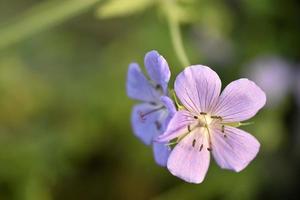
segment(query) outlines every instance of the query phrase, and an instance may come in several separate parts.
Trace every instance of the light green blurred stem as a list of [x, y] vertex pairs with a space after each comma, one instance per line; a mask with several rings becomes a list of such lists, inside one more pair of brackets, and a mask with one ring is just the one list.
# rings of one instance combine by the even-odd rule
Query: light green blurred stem
[[177, 19], [170, 14], [168, 16], [168, 20], [171, 37], [175, 52], [179, 60], [184, 68], [190, 65], [190, 63], [184, 49], [183, 44], [182, 38], [180, 30], [180, 25]]
[[0, 27], [0, 50], [9, 46], [25, 39], [45, 29], [52, 27], [61, 23], [85, 11], [92, 6], [102, 0], [49, 0], [35, 6], [23, 14], [19, 15], [14, 21], [9, 23], [5, 26]]

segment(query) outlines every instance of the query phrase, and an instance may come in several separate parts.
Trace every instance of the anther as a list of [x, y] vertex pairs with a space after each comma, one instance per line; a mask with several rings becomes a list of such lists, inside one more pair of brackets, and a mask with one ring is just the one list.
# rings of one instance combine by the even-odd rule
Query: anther
[[223, 134], [225, 131], [225, 125], [222, 125], [221, 130]]
[[194, 116], [194, 119], [198, 119], [198, 116]]
[[224, 119], [220, 116], [211, 116], [212, 119], [217, 119], [222, 120]]
[[162, 86], [159, 84], [158, 83], [155, 87], [156, 90], [158, 90], [162, 89]]
[[138, 112], [138, 113], [142, 122], [144, 122], [146, 120], [145, 117], [144, 113], [141, 111]]
[[189, 124], [188, 127], [187, 127], [189, 132], [191, 132], [191, 129]]
[[149, 102], [150, 104], [156, 106], [154, 105], [158, 105], [154, 102]]
[[203, 148], [203, 144], [202, 143], [199, 150], [200, 152]]
[[192, 146], [194, 147], [196, 142], [195, 138], [194, 140], [193, 138]]
[[156, 129], [159, 130], [161, 129], [161, 123], [157, 121], [155, 121]]
[[208, 114], [204, 112], [200, 112], [201, 115], [206, 115]]
[[208, 151], [212, 151], [212, 147], [211, 149], [212, 144], [210, 140], [209, 145], [209, 147], [207, 149]]

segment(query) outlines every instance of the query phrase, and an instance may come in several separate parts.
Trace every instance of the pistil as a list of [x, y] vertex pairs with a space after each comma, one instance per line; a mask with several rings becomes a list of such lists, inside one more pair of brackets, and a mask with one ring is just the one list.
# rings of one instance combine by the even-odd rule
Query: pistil
[[209, 126], [212, 121], [208, 121], [206, 117], [207, 117], [207, 113], [200, 112], [202, 113], [199, 113], [203, 116], [205, 123], [204, 122], [204, 127], [206, 128], [208, 136], [208, 145], [207, 149], [208, 151], [212, 151], [211, 142], [211, 135]]

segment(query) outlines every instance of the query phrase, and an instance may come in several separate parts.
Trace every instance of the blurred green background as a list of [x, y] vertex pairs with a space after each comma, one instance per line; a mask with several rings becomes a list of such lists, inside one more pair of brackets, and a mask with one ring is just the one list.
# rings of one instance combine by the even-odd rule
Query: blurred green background
[[[0, 0], [0, 200], [45, 200], [148, 199], [206, 199], [210, 200], [223, 199], [299, 199], [298, 183], [300, 176], [300, 98], [300, 86], [295, 86], [300, 77], [300, 23], [300, 2], [295, 0], [166, 0], [5, 0]], [[144, 53], [155, 48], [168, 60], [172, 73], [171, 87], [176, 76], [183, 68], [176, 56], [171, 40], [165, 13], [166, 9], [170, 9], [181, 25], [184, 44], [192, 64], [203, 64], [212, 67], [221, 77], [224, 85], [241, 77], [248, 77], [256, 79], [254, 69], [262, 69], [269, 63], [258, 61], [272, 59], [268, 72], [259, 72], [263, 80], [270, 80], [269, 88], [261, 85], [266, 91], [278, 88], [272, 95], [268, 95], [268, 104], [253, 120], [256, 124], [243, 128], [256, 136], [261, 143], [261, 149], [256, 159], [241, 173], [222, 170], [212, 161], [205, 181], [199, 185], [188, 184], [170, 174], [167, 170], [156, 165], [154, 161], [151, 148], [145, 146], [133, 135], [130, 122], [130, 111], [135, 102], [127, 98], [125, 88], [127, 68], [130, 62], [136, 61], [142, 64]], [[281, 72], [274, 79], [272, 68], [275, 64], [289, 75], [283, 77]], [[166, 8], [164, 2], [171, 2], [172, 8]], [[274, 103], [270, 103], [274, 97], [279, 99]]]

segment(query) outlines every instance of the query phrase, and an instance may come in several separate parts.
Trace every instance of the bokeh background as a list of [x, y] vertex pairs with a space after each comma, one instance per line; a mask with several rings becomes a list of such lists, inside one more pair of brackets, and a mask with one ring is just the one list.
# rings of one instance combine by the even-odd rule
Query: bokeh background
[[[300, 153], [300, 2], [295, 0], [118, 0], [0, 0], [0, 200], [49, 200], [148, 199], [200, 199], [204, 200], [259, 199], [299, 199]], [[172, 3], [172, 12], [180, 21], [184, 45], [192, 63], [211, 66], [221, 77], [224, 85], [241, 77], [250, 78], [258, 83], [268, 94], [268, 104], [253, 120], [255, 124], [243, 128], [256, 136], [261, 143], [261, 150], [257, 157], [244, 171], [237, 173], [220, 169], [213, 160], [204, 183], [198, 185], [188, 184], [170, 174], [167, 170], [156, 165], [153, 159], [151, 148], [145, 146], [133, 135], [130, 122], [131, 108], [136, 102], [127, 98], [125, 88], [127, 68], [129, 63], [133, 61], [143, 64], [143, 57], [148, 50], [156, 49], [168, 60], [172, 73], [171, 87], [176, 76], [183, 68], [177, 58], [172, 44], [165, 13], [165, 2]]]

